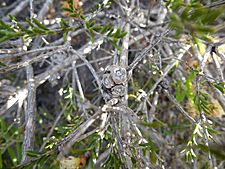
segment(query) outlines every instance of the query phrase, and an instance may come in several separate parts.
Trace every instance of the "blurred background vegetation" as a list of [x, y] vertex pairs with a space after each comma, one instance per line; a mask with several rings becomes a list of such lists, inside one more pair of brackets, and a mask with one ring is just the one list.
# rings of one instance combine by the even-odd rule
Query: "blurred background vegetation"
[[[225, 31], [225, 1], [215, 0], [105, 0], [37, 0], [0, 0], [0, 151], [0, 168], [4, 169], [13, 168], [69, 169], [94, 168], [135, 168], [139, 169], [158, 168], [194, 168], [199, 169], [212, 168], [225, 169], [225, 80], [225, 47], [224, 43]], [[126, 88], [127, 96], [120, 95], [112, 99], [108, 99], [110, 92], [103, 84], [103, 74], [109, 73], [108, 67], [117, 64], [121, 64], [127, 72], [127, 80], [123, 84]], [[124, 55], [126, 64], [122, 65]], [[125, 116], [128, 121], [122, 122]], [[128, 125], [128, 131], [123, 131]]]

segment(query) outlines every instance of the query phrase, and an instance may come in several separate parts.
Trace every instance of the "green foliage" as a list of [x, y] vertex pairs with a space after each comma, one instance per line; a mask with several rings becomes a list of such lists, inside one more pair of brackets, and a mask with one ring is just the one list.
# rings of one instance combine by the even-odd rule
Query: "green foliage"
[[[48, 35], [55, 34], [59, 32], [63, 32], [63, 38], [65, 42], [67, 40], [67, 36], [69, 31], [73, 31], [77, 29], [69, 25], [65, 20], [61, 18], [60, 24], [60, 28], [56, 30], [51, 30], [42, 23], [35, 18], [34, 19], [33, 17], [31, 22], [27, 17], [26, 19], [26, 23], [30, 26], [28, 27], [22, 26], [17, 20], [15, 17], [11, 16], [10, 15], [11, 21], [15, 23], [15, 25], [11, 25], [7, 24], [2, 21], [0, 21], [0, 42], [6, 41], [11, 39], [15, 39], [20, 37], [24, 37], [26, 39], [31, 38], [42, 35]], [[72, 18], [78, 19], [78, 20], [80, 24], [85, 26], [84, 27], [89, 33], [91, 42], [93, 43], [94, 42], [95, 34], [100, 34], [113, 45], [116, 49], [121, 50], [121, 49], [118, 45], [119, 40], [125, 36], [126, 34], [127, 33], [119, 28], [115, 28], [111, 25], [110, 24], [100, 25], [96, 24], [96, 21], [92, 19], [96, 14], [96, 13], [100, 11], [104, 8], [108, 8], [109, 7], [111, 3], [108, 1], [103, 1], [103, 3], [97, 5], [97, 11], [92, 12], [92, 16], [87, 17], [83, 15], [81, 11], [74, 8], [73, 0], [69, 0], [69, 7], [67, 8], [62, 8], [62, 10], [67, 11]]]
[[105, 8], [109, 8], [111, 4], [111, 2], [107, 0], [106, 0], [101, 3], [97, 4], [96, 8], [96, 12], [94, 9], [92, 12], [91, 16], [87, 17], [83, 15], [81, 11], [74, 8], [74, 5], [72, 0], [70, 0], [69, 3], [69, 7], [67, 8], [62, 8], [62, 10], [64, 10], [68, 12], [71, 17], [78, 18], [84, 23], [85, 27], [85, 28], [89, 33], [90, 39], [92, 43], [94, 42], [95, 38], [95, 34], [100, 34], [108, 40], [113, 46], [115, 48], [121, 51], [121, 49], [118, 45], [117, 42], [118, 44], [119, 39], [123, 38], [126, 34], [127, 33], [123, 31], [119, 28], [115, 29], [113, 26], [113, 25], [108, 24], [102, 25], [98, 25], [95, 20], [91, 19], [94, 16], [103, 9]]
[[190, 72], [189, 76], [188, 76], [186, 81], [185, 81], [183, 85], [181, 80], [180, 82], [178, 79], [176, 86], [177, 84], [176, 91], [176, 98], [178, 102], [179, 102], [183, 101], [185, 97], [187, 97], [192, 100], [194, 96], [193, 87], [193, 81], [197, 74], [197, 71], [194, 70]]
[[[213, 149], [206, 144], [205, 140], [209, 140], [210, 141], [214, 139], [213, 134], [219, 134], [219, 131], [212, 129], [212, 124], [211, 124], [206, 121], [207, 122], [197, 122], [195, 126], [190, 140], [189, 140], [185, 149], [181, 151], [181, 153], [185, 153], [186, 159], [186, 161], [189, 161], [194, 162], [195, 159], [198, 158], [199, 154], [198, 156], [196, 152], [198, 150], [202, 150], [203, 152], [208, 153]], [[223, 156], [225, 154], [215, 151], [212, 153]]]
[[2, 62], [0, 60], [0, 67], [2, 67], [7, 66]]
[[117, 150], [118, 152], [118, 150], [114, 148], [113, 148], [109, 155], [101, 166], [101, 167], [106, 169], [111, 168], [120, 168], [121, 166], [121, 160], [119, 158]]
[[68, 0], [69, 7], [67, 8], [60, 8], [63, 10], [68, 12], [70, 16], [75, 18], [84, 19], [85, 18], [83, 14], [82, 16], [82, 11], [74, 8], [74, 1], [72, 0]]
[[[85, 18], [85, 26], [89, 33], [92, 44], [94, 41], [95, 34], [100, 34], [104, 37], [112, 44], [114, 48], [119, 49], [117, 50], [121, 51], [121, 49], [118, 44], [119, 39], [123, 38], [127, 33], [119, 28], [114, 28], [114, 26], [108, 23], [107, 23], [104, 25], [97, 25], [95, 21], [88, 18], [82, 17]], [[95, 16], [98, 11], [99, 13], [102, 9], [106, 8], [109, 8], [111, 4], [111, 2], [107, 0], [106, 0], [96, 6], [97, 10], [92, 12], [92, 15]]]
[[213, 144], [209, 146], [209, 147], [203, 144], [199, 144], [198, 143], [197, 148], [206, 153], [210, 153], [212, 154], [218, 159], [224, 160], [225, 159], [225, 155], [224, 151], [220, 151], [224, 149], [224, 146], [219, 144]]
[[220, 17], [224, 11], [224, 7], [223, 6], [218, 8], [208, 8], [198, 1], [192, 1], [188, 4], [184, 3], [184, 0], [172, 0], [166, 3], [170, 10], [170, 27], [176, 31], [176, 36], [179, 37], [182, 33], [187, 33], [194, 37], [204, 38], [209, 34], [215, 33], [217, 31], [215, 25], [214, 27], [214, 23], [218, 17]]
[[54, 168], [50, 162], [51, 161], [52, 161], [57, 158], [56, 156], [57, 154], [52, 151], [46, 152], [41, 152], [30, 151], [26, 152], [28, 157], [32, 158], [31, 159], [31, 161], [28, 161], [22, 164], [16, 166], [15, 168], [18, 169], [29, 169], [34, 167], [35, 165], [38, 168], [49, 169]]
[[6, 24], [2, 21], [0, 21], [0, 33], [1, 39], [0, 37], [0, 42], [6, 41], [13, 38], [23, 36], [23, 34], [19, 32], [16, 31], [16, 29], [14, 29], [10, 26]]
[[[81, 116], [75, 101], [75, 94], [73, 88], [68, 85], [63, 90], [62, 94], [61, 107], [65, 107], [59, 124], [55, 126], [52, 136], [48, 139], [45, 148], [45, 152], [26, 152], [28, 156], [32, 159], [31, 162], [19, 165], [21, 158], [21, 139], [22, 133], [19, 128], [12, 125], [8, 125], [9, 122], [0, 119], [0, 168], [8, 167], [27, 168], [31, 168], [35, 165], [39, 168], [57, 168], [57, 147], [61, 140], [75, 130], [84, 122], [86, 117]], [[145, 116], [140, 116], [140, 119], [144, 121], [143, 123], [135, 123], [132, 130], [132, 143], [127, 145], [127, 149], [131, 152], [129, 155], [135, 168], [139, 168], [136, 154], [139, 149], [144, 156], [150, 156], [151, 164], [158, 164], [160, 160], [159, 154], [161, 150], [151, 134], [153, 130], [161, 134], [166, 137], [179, 132], [187, 132], [192, 126], [193, 130], [188, 141], [181, 137], [180, 143], [185, 142], [186, 146], [183, 151], [186, 156], [186, 160], [193, 162], [198, 156], [197, 151], [202, 151], [208, 153], [212, 150], [205, 143], [205, 138], [209, 140], [213, 139], [213, 134], [219, 134], [206, 119], [205, 121], [198, 121], [194, 126], [182, 122], [176, 117], [176, 122], [163, 122], [158, 119], [150, 123], [145, 122]], [[222, 8], [214, 9], [207, 9], [202, 4], [197, 1], [192, 0], [190, 4], [185, 4], [183, 0], [171, 0], [167, 2], [170, 13], [170, 25], [176, 31], [176, 35], [179, 36], [184, 33], [192, 35], [194, 41], [200, 49], [202, 38], [207, 38], [207, 34], [213, 33], [217, 30], [213, 27], [214, 21], [222, 14]], [[89, 168], [94, 168], [94, 163], [104, 151], [110, 150], [110, 153], [101, 165], [102, 168], [120, 168], [125, 159], [117, 154], [122, 154], [119, 149], [118, 144], [119, 140], [115, 136], [115, 132], [110, 123], [103, 129], [99, 129], [99, 121], [97, 120], [78, 140], [73, 146], [70, 153], [74, 156], [82, 155], [88, 152], [91, 154], [88, 161]], [[96, 9], [89, 15], [84, 15], [81, 11], [74, 8], [73, 0], [69, 0], [69, 8], [61, 8], [65, 11], [79, 24], [78, 28], [83, 27], [89, 34], [91, 43], [95, 43], [95, 36], [101, 36], [110, 43], [116, 49], [121, 50], [120, 46], [120, 39], [128, 34], [119, 27], [115, 28], [112, 24], [108, 23], [103, 25], [99, 24], [94, 18], [97, 12], [110, 7], [110, 2], [106, 0], [97, 5]], [[34, 18], [30, 20], [27, 18], [25, 22], [28, 26], [21, 25], [16, 18], [11, 16], [12, 26], [0, 20], [0, 42], [18, 38], [30, 39], [37, 36], [55, 34], [59, 32], [63, 33], [63, 37], [66, 42], [68, 33], [77, 29], [72, 26], [66, 20], [61, 19], [59, 29], [55, 30], [50, 29], [41, 22]], [[194, 81], [197, 76], [200, 76], [198, 70], [191, 70], [185, 81], [176, 81], [176, 99], [180, 104], [186, 99], [190, 100], [196, 107], [200, 114], [203, 112], [210, 116], [209, 98], [205, 90], [197, 92]], [[133, 87], [135, 92], [139, 91], [144, 98], [146, 96], [145, 89], [151, 88], [155, 80], [151, 75], [141, 91], [140, 89], [143, 76], [138, 77], [142, 80], [133, 83]], [[211, 84], [224, 94], [225, 90], [224, 82], [215, 82]], [[152, 71], [157, 72], [156, 79], [162, 75], [156, 64], [152, 63]], [[133, 94], [134, 98], [140, 98], [137, 106], [144, 100], [140, 97]], [[86, 110], [89, 114], [93, 114], [95, 108]], [[214, 152], [219, 156], [224, 157], [223, 153]], [[37, 140], [37, 145], [42, 143], [42, 140]], [[136, 100], [131, 100], [129, 104], [133, 104]], [[152, 106], [148, 100], [148, 107]], [[160, 95], [159, 100], [165, 97]], [[1, 61], [0, 66], [5, 66]]]
[[[191, 138], [187, 143], [187, 145], [185, 149], [181, 151], [181, 153], [185, 153], [186, 161], [194, 162], [194, 160], [198, 158], [199, 154], [198, 151], [201, 150], [204, 152], [208, 153], [210, 152], [210, 148], [207, 143], [206, 140], [210, 141], [213, 140], [213, 134], [219, 134], [218, 130], [214, 130], [212, 126], [212, 122], [208, 122], [210, 121], [204, 118], [207, 118], [202, 116], [208, 115], [212, 115], [212, 113], [210, 109], [210, 105], [209, 96], [206, 92], [205, 90], [196, 91], [196, 85], [198, 84], [193, 83], [195, 79], [199, 74], [197, 70], [192, 70], [187, 78], [185, 82], [179, 81], [177, 81], [176, 92], [176, 98], [178, 102], [182, 102], [185, 98], [189, 100], [196, 108], [196, 109], [200, 115], [201, 119], [200, 121], [196, 123], [192, 133]], [[224, 92], [224, 83], [212, 83], [212, 85], [222, 92]], [[204, 86], [204, 82], [198, 82], [200, 86]]]
[[211, 113], [209, 108], [208, 95], [208, 94], [200, 92], [200, 93], [195, 95], [194, 101], [195, 105], [196, 106], [198, 111], [201, 113], [202, 111], [206, 113], [208, 114], [206, 115], [210, 115]]
[[16, 123], [12, 123], [11, 125], [6, 121], [4, 119], [0, 118], [0, 168], [9, 168], [16, 165], [20, 163], [21, 158], [22, 150], [21, 152], [22, 138], [22, 132], [21, 128], [17, 128], [16, 125]]
[[1, 34], [0, 42], [6, 41], [12, 39], [18, 38], [21, 37], [30, 38], [42, 35], [55, 34], [56, 32], [47, 28], [46, 26], [36, 19], [34, 18], [32, 18], [32, 23], [27, 17], [26, 22], [30, 27], [30, 28], [23, 26], [19, 23], [15, 17], [11, 16], [10, 15], [11, 20], [16, 24], [11, 26], [9, 25], [8, 25], [2, 21], [0, 21], [0, 36]]
[[221, 93], [225, 94], [225, 82], [215, 82], [211, 84], [213, 85], [213, 86], [218, 89]]
[[101, 34], [106, 37], [106, 38], [116, 49], [121, 50], [121, 49], [117, 44], [119, 40], [120, 39], [124, 37], [127, 33], [123, 31], [119, 28], [115, 29], [112, 25], [108, 24], [106, 24], [102, 26], [96, 25], [95, 21], [86, 21], [86, 27], [89, 32], [92, 43], [94, 42], [94, 39], [95, 33], [100, 34]]
[[104, 8], [109, 8], [111, 4], [112, 3], [108, 0], [104, 0], [103, 2], [96, 5], [96, 8], [98, 11]]

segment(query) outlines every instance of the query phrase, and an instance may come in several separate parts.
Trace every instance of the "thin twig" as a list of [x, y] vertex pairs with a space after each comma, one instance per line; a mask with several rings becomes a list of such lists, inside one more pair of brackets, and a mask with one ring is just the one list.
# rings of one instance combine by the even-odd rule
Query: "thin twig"
[[18, 63], [12, 64], [8, 66], [6, 66], [2, 68], [0, 68], [0, 73], [3, 73], [15, 70], [15, 69], [19, 69], [23, 67], [25, 67], [32, 64], [33, 63], [40, 61], [43, 59], [46, 59], [54, 54], [60, 52], [58, 51], [54, 51], [44, 54], [39, 55], [33, 58], [28, 58], [27, 56], [25, 60]]
[[217, 71], [219, 75], [220, 80], [223, 81], [224, 81], [224, 76], [223, 78], [224, 75], [221, 67], [219, 62], [218, 58], [214, 52], [211, 53], [211, 54], [215, 63]]
[[19, 53], [12, 54], [6, 55], [0, 55], [0, 59], [9, 59], [22, 56], [25, 55], [27, 55], [35, 53], [43, 52], [51, 50], [55, 50], [60, 49], [62, 50], [66, 48], [65, 47], [64, 45], [60, 46], [52, 46], [46, 47], [35, 49], [34, 49], [27, 51], [23, 51]]
[[104, 95], [103, 92], [101, 85], [101, 82], [95, 70], [91, 64], [89, 63], [87, 59], [83, 57], [80, 53], [74, 50], [72, 50], [73, 54], [79, 57], [86, 65], [89, 69], [96, 81], [100, 92], [101, 92], [102, 96]]
[[143, 52], [136, 57], [133, 62], [129, 65], [128, 70], [129, 72], [133, 72], [132, 71], [143, 58], [157, 45], [161, 42], [163, 35], [162, 33], [161, 36], [157, 38], [158, 39], [154, 42], [153, 42], [147, 47], [146, 48]]
[[[169, 63], [164, 70], [162, 76], [156, 81], [152, 87], [148, 92], [145, 98], [146, 100], [152, 93], [153, 95], [153, 92], [159, 84], [168, 74], [175, 65], [181, 60], [185, 53], [185, 50], [179, 54], [177, 59], [174, 60], [176, 61], [173, 60], [170, 65]], [[188, 48], [190, 48], [189, 46]]]
[[92, 124], [96, 121], [103, 112], [101, 111], [97, 111], [97, 112], [83, 123], [75, 130], [72, 132], [67, 136], [60, 141], [58, 146], [60, 151], [60, 155], [59, 156], [63, 155], [65, 153], [66, 155], [69, 151], [71, 147], [79, 138]]
[[20, 4], [15, 7], [17, 8], [15, 8], [11, 11], [9, 12], [7, 16], [6, 16], [1, 20], [7, 21], [5, 20], [9, 20], [9, 16], [8, 18], [9, 15], [15, 16], [23, 10], [24, 10], [24, 8], [28, 5], [29, 1], [30, 0], [23, 0], [25, 1], [21, 1]]
[[[203, 137], [205, 141], [206, 146], [208, 147], [209, 145], [209, 141], [206, 133], [207, 133], [206, 129], [205, 124], [207, 120], [207, 119], [203, 110], [201, 110], [200, 113], [200, 122], [203, 129]], [[209, 46], [206, 51], [201, 62], [200, 67], [201, 72], [199, 73], [203, 73], [206, 62], [208, 60], [210, 52], [211, 52], [212, 48], [212, 46]], [[196, 78], [196, 97], [199, 97], [200, 95], [200, 83], [201, 77], [199, 74]], [[214, 160], [213, 161], [212, 156], [210, 150], [209, 150], [208, 154], [208, 158], [210, 165], [211, 168], [214, 168], [215, 167]], [[202, 103], [197, 103], [200, 104]]]
[[45, 139], [45, 140], [42, 145], [39, 151], [41, 151], [39, 152], [43, 151], [44, 148], [52, 134], [59, 121], [61, 117], [65, 111], [69, 103], [68, 101], [64, 106], [60, 113], [57, 115], [57, 117], [54, 122]]
[[183, 108], [176, 100], [169, 92], [169, 91], [164, 89], [163, 91], [171, 102], [175, 104], [175, 105], [180, 111], [191, 123], [195, 124], [196, 122], [196, 120], [189, 115]]
[[156, 107], [158, 103], [159, 93], [157, 92], [155, 92], [155, 94], [153, 98], [152, 105], [151, 103], [151, 108], [149, 112], [146, 113], [148, 113], [147, 116], [147, 121], [150, 123], [154, 120], [155, 116]]
[[123, 141], [120, 135], [119, 128], [118, 130], [118, 125], [115, 124], [117, 124], [115, 119], [116, 118], [112, 116], [111, 119], [111, 123], [113, 131], [115, 132], [116, 140], [118, 147], [119, 155], [121, 162], [125, 161], [123, 160], [123, 156], [121, 155], [124, 155]]
[[208, 48], [207, 48], [202, 60], [200, 65], [200, 69], [203, 73], [203, 70], [209, 57], [210, 57], [210, 53], [212, 49], [212, 47], [210, 44]]
[[[90, 50], [94, 49], [97, 44], [90, 44], [88, 43], [84, 45], [78, 50], [71, 49], [73, 50], [71, 50], [69, 46], [67, 46], [67, 50], [65, 51], [69, 52], [70, 51], [75, 54], [79, 54], [79, 57], [76, 56], [78, 55], [69, 55], [69, 57], [64, 60], [60, 65], [56, 65], [50, 69], [41, 74], [37, 75], [35, 78], [35, 83], [36, 87], [37, 87], [42, 84], [47, 80], [53, 75], [58, 72], [62, 70], [66, 67], [70, 65], [77, 59], [84, 57], [84, 56], [80, 54], [81, 53], [83, 54], [85, 49], [88, 48], [90, 48]], [[100, 38], [95, 41], [97, 41], [101, 40], [101, 38]], [[85, 65], [87, 65], [86, 62]]]
[[[125, 22], [124, 30], [127, 34], [126, 35], [123, 39], [122, 44], [122, 51], [121, 56], [119, 61], [119, 65], [126, 68], [128, 67], [128, 53], [129, 45], [131, 30], [131, 26], [129, 22], [130, 16], [133, 9], [135, 0], [133, 0], [129, 3], [131, 3], [130, 7], [126, 1], [124, 1], [126, 10], [127, 10], [125, 14], [126, 14], [126, 21], [128, 22]], [[125, 142], [131, 142], [131, 138], [128, 134], [130, 130], [130, 125], [127, 117], [122, 114], [122, 115], [119, 116], [119, 122], [121, 122], [122, 123], [118, 126], [122, 127], [121, 132], [122, 130], [122, 138], [123, 138]], [[125, 85], [124, 83], [125, 89], [125, 97], [122, 98], [122, 105], [127, 106], [128, 104], [128, 83], [127, 81]], [[126, 161], [126, 167], [129, 169], [133, 168], [133, 165], [130, 157], [129, 156], [124, 154]], [[119, 141], [118, 139], [117, 142]]]
[[112, 147], [111, 149], [111, 147], [109, 148], [102, 153], [100, 155], [98, 159], [95, 164], [95, 168], [102, 163], [103, 160], [108, 157], [111, 152]]
[[42, 9], [41, 7], [41, 11], [40, 9], [38, 15], [37, 19], [39, 20], [43, 20], [43, 19], [49, 10], [50, 8], [50, 6], [53, 2], [53, 0], [46, 0], [45, 4], [44, 2]]
[[85, 99], [84, 94], [80, 80], [80, 79], [78, 75], [77, 69], [75, 64], [76, 64], [75, 60], [72, 65], [73, 67], [73, 79], [76, 80], [77, 87], [80, 95], [81, 96], [77, 99], [79, 99], [78, 105], [83, 112], [86, 118], [88, 117], [88, 115], [84, 106], [83, 107], [83, 103]]
[[[33, 149], [34, 136], [35, 128], [35, 120], [36, 102], [36, 90], [34, 80], [34, 74], [32, 65], [28, 65], [26, 68], [27, 80], [28, 84], [27, 85], [28, 89], [27, 102], [27, 108], [25, 114], [25, 125], [24, 138], [22, 148], [22, 158], [21, 163], [22, 163], [28, 159], [28, 157], [26, 154], [27, 151], [32, 151]], [[33, 0], [30, 0], [30, 18], [34, 17], [33, 16]], [[27, 59], [27, 57], [24, 58]]]

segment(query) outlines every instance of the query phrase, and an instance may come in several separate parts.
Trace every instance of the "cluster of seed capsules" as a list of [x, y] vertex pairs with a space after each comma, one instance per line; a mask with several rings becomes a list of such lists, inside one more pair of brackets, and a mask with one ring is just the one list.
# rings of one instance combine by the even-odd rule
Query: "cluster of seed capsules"
[[127, 72], [125, 68], [117, 65], [113, 65], [106, 67], [105, 71], [102, 77], [102, 83], [103, 89], [105, 93], [105, 99], [112, 105], [113, 105], [117, 104], [126, 93], [126, 89], [125, 85], [127, 80]]

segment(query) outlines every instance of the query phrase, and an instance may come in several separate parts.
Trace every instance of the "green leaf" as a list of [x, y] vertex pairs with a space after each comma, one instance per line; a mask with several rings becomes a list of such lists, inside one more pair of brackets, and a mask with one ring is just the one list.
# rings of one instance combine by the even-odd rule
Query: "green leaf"
[[225, 82], [220, 82], [222, 83], [213, 83], [212, 85], [216, 88], [222, 93], [225, 94]]
[[16, 38], [23, 35], [23, 33], [19, 32], [12, 32], [4, 30], [0, 30], [0, 36], [3, 36], [0, 38], [0, 42], [6, 41], [10, 39]]
[[99, 26], [97, 25], [92, 28], [92, 29], [97, 32], [101, 32], [100, 31], [102, 28], [102, 26]]
[[46, 31], [43, 30], [36, 27], [33, 27], [32, 30], [34, 33], [41, 34], [46, 34]]
[[103, 5], [98, 3], [96, 6], [96, 9], [99, 10], [101, 9]]
[[46, 31], [45, 34], [54, 34], [58, 33], [53, 31], [49, 30], [51, 31]]
[[[22, 157], [22, 152], [21, 143], [19, 142], [17, 142], [16, 145], [17, 157], [18, 161], [21, 161]], [[17, 139], [19, 140], [20, 139], [20, 135], [18, 135]]]
[[0, 30], [0, 36], [6, 36], [8, 34], [14, 33], [14, 32], [6, 30]]
[[197, 147], [204, 152], [208, 153], [210, 150], [210, 154], [211, 153], [216, 156], [216, 158], [224, 160], [222, 159], [225, 159], [225, 154], [223, 150], [224, 150], [224, 146], [219, 144], [213, 144], [209, 146], [209, 147], [203, 144], [198, 144]]
[[17, 27], [22, 31], [25, 32], [28, 30], [22, 26], [17, 20], [15, 16], [9, 15], [11, 16], [9, 16], [12, 21], [16, 22]]
[[[107, 24], [105, 24], [100, 32], [102, 34], [106, 33], [109, 29], [113, 31], [115, 29], [112, 27], [111, 26], [108, 22]], [[107, 34], [107, 36], [108, 36], [108, 35]]]
[[89, 24], [89, 28], [95, 27], [94, 26], [96, 22], [94, 21], [90, 21]]
[[114, 34], [113, 36], [114, 38], [118, 38], [118, 36], [119, 36], [121, 32], [120, 28], [118, 28]]
[[207, 129], [210, 133], [215, 134], [220, 134], [222, 133], [218, 130], [214, 129], [210, 127], [207, 127]]
[[[16, 154], [16, 153], [12, 147], [10, 145], [7, 150], [8, 153], [11, 159], [17, 159]], [[17, 162], [18, 161], [14, 161], [12, 160], [14, 164], [15, 166]]]
[[207, 26], [199, 25], [195, 24], [197, 25], [193, 25], [194, 30], [198, 33], [202, 34], [211, 33], [215, 33], [216, 31], [216, 29], [212, 26]]
[[67, 8], [61, 8], [61, 10], [66, 11], [72, 13], [73, 13], [73, 9]]
[[68, 23], [65, 23], [67, 22], [63, 19], [61, 19], [60, 24], [60, 25], [62, 29], [66, 29], [70, 27]]
[[176, 30], [176, 36], [179, 36], [182, 32], [183, 34], [184, 29], [184, 25], [181, 19], [178, 15], [174, 14], [171, 14], [170, 16], [170, 20], [169, 24], [171, 27], [171, 28]]
[[[44, 155], [39, 158], [36, 163], [37, 163], [42, 169], [44, 165], [49, 158], [49, 153], [48, 155]], [[56, 157], [55, 156], [55, 158], [56, 158]]]
[[3, 168], [3, 164], [2, 155], [0, 152], [0, 168]]
[[187, 20], [190, 14], [191, 8], [188, 6], [187, 5], [181, 14], [180, 17], [182, 20]]
[[17, 20], [15, 16], [11, 15], [9, 15], [9, 17], [12, 21], [16, 21], [17, 23]]
[[152, 121], [154, 122], [150, 123], [145, 122], [141, 123], [141, 125], [151, 128], [162, 128], [164, 124], [162, 123], [164, 122], [158, 121]]
[[202, 23], [205, 24], [209, 24], [213, 22], [224, 12], [224, 8], [220, 8], [218, 9], [208, 10], [207, 13], [204, 14], [201, 20]]
[[0, 42], [3, 42], [8, 40], [12, 38], [8, 37], [5, 36], [0, 38]]
[[112, 27], [110, 27], [107, 34], [106, 35], [106, 36], [111, 37], [114, 30], [114, 28]]
[[92, 29], [89, 30], [91, 42], [94, 43], [94, 39], [95, 35]]
[[138, 145], [141, 147], [143, 147], [148, 150], [155, 151], [160, 150], [159, 147], [158, 147], [152, 143], [150, 142], [146, 143], [142, 143]]
[[[4, 133], [7, 129], [8, 127], [4, 119], [0, 118], [0, 125], [1, 133]], [[1, 136], [1, 135], [0, 134], [0, 136]]]
[[109, 42], [113, 45], [113, 47], [120, 51], [122, 50], [117, 44], [114, 40], [110, 40], [109, 38]]
[[198, 19], [202, 18], [200, 17], [205, 15], [207, 11], [206, 12], [205, 8], [201, 7], [203, 8], [195, 8], [193, 9], [189, 18], [190, 21], [196, 21], [196, 22], [200, 20]]
[[13, 27], [12, 29], [10, 25], [6, 24], [1, 20], [0, 21], [0, 28], [5, 29], [10, 31], [14, 31], [14, 30]]
[[28, 19], [30, 18], [26, 18], [26, 21], [32, 28], [35, 27], [34, 24], [32, 24], [30, 20]]
[[124, 38], [122, 37], [126, 36], [127, 32], [124, 31], [119, 34], [121, 35], [118, 35], [118, 38]]
[[32, 18], [33, 23], [34, 23], [40, 28], [44, 30], [49, 30], [47, 27], [35, 18]]
[[181, 130], [179, 131], [187, 130], [185, 129], [190, 128], [190, 125], [188, 124], [179, 124], [171, 123], [173, 124], [168, 124], [168, 127], [174, 131]]
[[71, 13], [70, 16], [76, 18], [80, 17], [80, 15], [76, 13]]
[[74, 1], [73, 0], [69, 0], [68, 3], [70, 8], [73, 9], [74, 9]]
[[42, 156], [45, 154], [42, 152], [38, 152], [30, 151], [26, 151], [26, 154], [27, 156], [37, 158]]
[[86, 17], [85, 16], [81, 14], [79, 17], [81, 18], [79, 19], [86, 20]]
[[63, 33], [63, 38], [65, 43], [67, 40], [68, 35], [68, 31], [66, 31]]
[[158, 159], [158, 157], [155, 151], [151, 151], [153, 152], [150, 152], [150, 158], [152, 163], [155, 164], [157, 163]]
[[171, 7], [173, 11], [177, 11], [180, 7], [184, 5], [184, 0], [175, 0], [172, 2], [172, 6]]
[[137, 163], [137, 159], [132, 156], [131, 159], [132, 163], [135, 164]]
[[86, 28], [89, 29], [90, 27], [90, 21], [86, 21], [85, 24]]
[[22, 25], [17, 22], [16, 24], [21, 31], [26, 32], [29, 30], [25, 28], [22, 26]]
[[0, 61], [0, 67], [2, 67], [7, 66], [7, 65]]
[[[183, 91], [184, 88], [182, 88], [181, 83], [181, 81], [178, 81], [177, 84], [178, 86], [176, 88], [176, 100], [179, 102], [183, 101], [183, 100], [187, 94], [187, 93], [186, 89], [185, 91]], [[180, 92], [182, 91], [184, 92]]]

